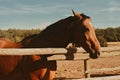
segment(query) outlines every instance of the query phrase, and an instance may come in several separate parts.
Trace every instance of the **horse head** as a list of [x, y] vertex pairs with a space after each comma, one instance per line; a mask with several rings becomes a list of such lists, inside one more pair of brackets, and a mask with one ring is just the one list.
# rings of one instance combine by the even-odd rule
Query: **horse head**
[[74, 29], [74, 33], [71, 35], [74, 35], [74, 39], [73, 43], [78, 47], [80, 47], [80, 46], [84, 48], [89, 54], [90, 57], [95, 59], [96, 57], [97, 59], [100, 54], [100, 45], [96, 37], [95, 30], [91, 22], [91, 18], [83, 14], [78, 14], [76, 11], [75, 13], [72, 9], [72, 11], [74, 15], [75, 20], [74, 21], [72, 25], [73, 25]]

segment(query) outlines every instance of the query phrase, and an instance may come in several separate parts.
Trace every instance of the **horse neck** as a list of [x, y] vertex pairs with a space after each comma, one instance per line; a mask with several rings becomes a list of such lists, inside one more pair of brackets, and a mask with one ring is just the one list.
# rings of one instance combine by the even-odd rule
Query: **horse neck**
[[39, 38], [39, 42], [41, 42], [41, 44], [44, 43], [43, 46], [46, 42], [46, 47], [66, 47], [67, 46], [69, 42], [69, 38], [68, 33], [64, 27], [64, 29], [62, 28], [58, 28], [60, 29], [56, 30], [56, 32], [52, 34], [50, 33], [43, 35], [44, 34], [40, 34], [38, 38]]
[[[70, 43], [71, 37], [71, 29], [70, 31], [71, 25], [71, 21], [72, 17], [69, 17], [67, 18], [57, 22], [57, 24], [53, 24], [53, 29], [51, 28], [52, 29], [50, 33], [49, 31], [47, 34], [46, 30], [44, 31], [42, 31], [44, 32], [39, 35], [42, 37], [43, 39], [43, 37], [47, 39], [45, 39], [47, 43], [48, 42], [52, 44], [50, 45], [57, 45], [54, 47], [65, 47], [69, 44], [67, 43]], [[45, 35], [44, 33], [45, 31]]]
[[32, 48], [37, 48], [35, 47], [39, 48], [54, 47], [65, 47], [69, 44], [67, 43], [70, 43], [69, 38], [70, 34], [69, 33], [68, 28], [70, 24], [70, 20], [64, 20], [66, 21], [61, 21], [54, 24], [48, 27], [39, 34], [25, 39], [21, 41], [21, 45], [22, 43], [23, 47]]

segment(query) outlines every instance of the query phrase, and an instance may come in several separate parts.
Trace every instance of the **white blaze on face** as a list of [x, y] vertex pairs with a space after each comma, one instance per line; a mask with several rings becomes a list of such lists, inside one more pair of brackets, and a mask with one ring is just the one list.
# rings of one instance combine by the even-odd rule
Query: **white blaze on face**
[[87, 22], [92, 31], [94, 31], [94, 28], [90, 20], [87, 21], [89, 22]]
[[93, 27], [93, 26], [90, 19], [86, 19], [84, 22], [84, 25], [89, 27]]
[[89, 20], [88, 24], [91, 26], [93, 26], [91, 22]]

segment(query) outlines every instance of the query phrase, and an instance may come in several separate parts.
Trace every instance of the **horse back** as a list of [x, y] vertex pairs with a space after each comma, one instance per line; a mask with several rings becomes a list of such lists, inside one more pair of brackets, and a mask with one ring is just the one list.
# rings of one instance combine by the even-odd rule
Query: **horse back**
[[15, 44], [14, 42], [6, 38], [0, 38], [0, 48], [14, 48]]

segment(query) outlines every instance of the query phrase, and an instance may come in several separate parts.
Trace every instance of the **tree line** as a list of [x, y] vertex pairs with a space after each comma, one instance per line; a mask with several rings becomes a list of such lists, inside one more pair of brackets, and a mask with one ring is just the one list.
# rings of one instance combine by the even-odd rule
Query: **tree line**
[[[103, 46], [107, 46], [107, 42], [113, 42], [120, 41], [120, 27], [116, 27], [118, 28], [112, 28], [100, 29], [96, 29], [95, 31], [98, 39], [102, 47]], [[15, 42], [19, 42], [20, 41], [24, 38], [31, 35], [40, 33], [42, 30], [40, 29], [33, 29], [29, 30], [23, 29], [10, 29], [4, 30], [0, 29], [0, 34], [1, 38], [2, 36], [6, 38], [8, 38], [13, 41]]]
[[105, 42], [116, 42], [120, 41], [120, 27], [116, 27], [118, 28], [112, 28], [100, 29], [96, 29], [96, 34], [99, 41], [102, 47], [103, 46], [107, 46], [107, 43]]
[[40, 33], [42, 31], [39, 29], [30, 29], [32, 30], [24, 29], [13, 29], [1, 30], [0, 28], [0, 37], [3, 37], [8, 38], [13, 41], [15, 42], [19, 42], [20, 41], [26, 37], [31, 35]]

